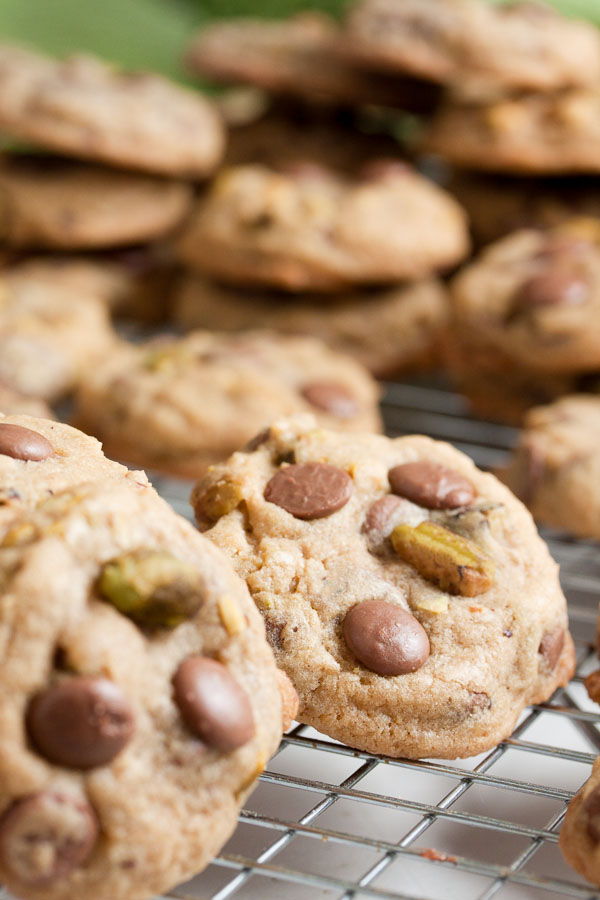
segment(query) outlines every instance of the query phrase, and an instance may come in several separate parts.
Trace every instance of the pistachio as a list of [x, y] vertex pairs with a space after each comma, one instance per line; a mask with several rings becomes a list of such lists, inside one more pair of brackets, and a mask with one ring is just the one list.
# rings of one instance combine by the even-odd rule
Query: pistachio
[[449, 511], [433, 512], [431, 517], [434, 522], [444, 526], [455, 533], [485, 547], [491, 542], [490, 523], [495, 513], [501, 508], [501, 504], [495, 503], [486, 503], [479, 506], [460, 509], [455, 511]]
[[238, 485], [225, 481], [220, 481], [208, 488], [196, 501], [195, 512], [198, 520], [212, 523], [236, 509], [243, 498]]
[[102, 597], [139, 625], [148, 628], [174, 628], [194, 615], [203, 600], [202, 586], [196, 569], [191, 565], [163, 552], [142, 550], [123, 555], [105, 564], [98, 580], [97, 588]]
[[494, 561], [473, 542], [436, 523], [429, 521], [415, 527], [405, 524], [398, 525], [392, 533], [391, 540], [395, 551], [402, 559], [416, 568], [420, 575], [449, 593], [465, 596], [475, 596], [488, 590], [492, 584], [494, 572]]
[[419, 610], [436, 614], [447, 612], [449, 608], [449, 602], [447, 597], [443, 595], [438, 595], [434, 596], [428, 596], [420, 597], [414, 601], [412, 605]]
[[245, 622], [241, 612], [235, 601], [227, 594], [223, 594], [218, 601], [218, 608], [221, 621], [228, 634], [231, 636], [238, 634], [245, 628]]

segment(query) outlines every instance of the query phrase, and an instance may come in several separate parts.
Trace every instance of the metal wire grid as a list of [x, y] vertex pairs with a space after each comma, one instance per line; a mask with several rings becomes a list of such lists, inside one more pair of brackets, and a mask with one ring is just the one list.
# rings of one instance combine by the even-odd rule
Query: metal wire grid
[[[491, 751], [471, 760], [443, 762], [388, 759], [354, 751], [300, 724], [286, 736], [239, 819], [239, 829], [216, 861], [200, 876], [161, 900], [224, 900], [234, 896], [242, 900], [294, 900], [374, 898], [381, 900], [532, 900], [542, 898], [600, 898], [599, 894], [563, 863], [556, 843], [568, 801], [587, 777], [600, 745], [600, 717], [581, 685], [584, 675], [599, 665], [592, 646], [600, 588], [600, 554], [592, 543], [570, 540], [553, 533], [545, 535], [561, 567], [577, 649], [577, 674], [567, 688], [557, 691], [549, 702], [526, 710], [512, 736]], [[466, 415], [461, 399], [440, 386], [392, 384], [387, 390], [383, 409], [389, 434], [422, 432], [451, 441], [484, 467], [498, 462], [514, 440], [514, 430], [472, 420]], [[155, 478], [158, 489], [180, 512], [189, 516], [187, 483]]]

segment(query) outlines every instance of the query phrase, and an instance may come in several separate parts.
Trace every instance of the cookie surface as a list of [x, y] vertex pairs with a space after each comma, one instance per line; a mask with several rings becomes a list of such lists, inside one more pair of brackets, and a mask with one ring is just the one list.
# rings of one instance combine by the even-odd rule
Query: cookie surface
[[166, 175], [200, 177], [207, 175], [216, 167], [223, 153], [223, 130], [219, 117], [209, 102], [200, 95], [150, 73], [120, 72], [97, 58], [81, 55], [62, 60], [56, 60], [4, 43], [0, 48], [0, 129], [8, 135], [66, 155]]
[[549, 175], [560, 174], [597, 174], [600, 170], [600, 91], [594, 88], [580, 88], [549, 94], [528, 94], [483, 105], [448, 103], [440, 108], [424, 136], [424, 149], [441, 156], [460, 167], [515, 174]]
[[191, 203], [191, 188], [186, 184], [135, 173], [127, 173], [50, 157], [22, 154], [4, 157], [0, 164], [0, 209], [3, 225], [3, 241], [16, 248], [90, 249], [134, 244], [156, 239], [173, 230], [183, 218]]
[[7, 385], [0, 383], [0, 412], [6, 415], [20, 414], [37, 417], [53, 419], [54, 417], [51, 409], [44, 401], [34, 398], [25, 396]]
[[600, 396], [572, 395], [560, 399], [551, 405], [533, 409], [527, 414], [518, 443], [506, 467], [499, 471], [499, 477], [527, 504], [535, 518], [542, 522], [568, 531], [581, 537], [600, 539], [600, 501], [596, 500], [593, 489], [600, 475]]
[[566, 862], [593, 884], [600, 885], [600, 855], [598, 850], [600, 841], [599, 819], [600, 801], [600, 760], [596, 759], [590, 777], [569, 804], [559, 837], [559, 846]]
[[259, 165], [235, 167], [223, 172], [198, 204], [178, 243], [181, 260], [196, 270], [225, 282], [266, 286], [293, 291], [336, 291], [353, 284], [374, 284], [423, 277], [459, 261], [468, 251], [466, 220], [461, 209], [449, 195], [402, 163], [379, 161], [351, 179], [312, 164], [284, 173]]
[[488, 748], [508, 735], [525, 705], [545, 699], [571, 676], [574, 664], [573, 646], [567, 631], [566, 605], [558, 583], [557, 569], [524, 507], [492, 476], [478, 471], [469, 459], [446, 444], [418, 436], [390, 439], [374, 435], [345, 435], [324, 431], [309, 417], [276, 422], [254, 450], [237, 453], [213, 469], [194, 489], [192, 500], [200, 527], [229, 555], [265, 618], [268, 636], [279, 663], [293, 681], [300, 698], [299, 720], [355, 747], [373, 752], [413, 758], [470, 756]]
[[285, 95], [327, 105], [351, 106], [368, 104], [403, 108], [414, 111], [426, 111], [434, 105], [438, 96], [434, 87], [417, 79], [367, 72], [354, 65], [338, 52], [339, 31], [333, 20], [317, 12], [304, 12], [286, 20], [238, 19], [213, 23], [202, 30], [193, 41], [186, 54], [187, 67], [198, 75], [223, 82], [255, 85], [271, 93]]
[[73, 389], [83, 370], [94, 362], [116, 343], [116, 337], [111, 327], [105, 304], [94, 296], [77, 293], [64, 285], [50, 284], [15, 266], [0, 275], [0, 380], [23, 394], [52, 402], [66, 395]]
[[241, 804], [280, 741], [282, 712], [276, 670], [260, 618], [245, 588], [221, 553], [150, 491], [133, 492], [124, 486], [96, 483], [56, 495], [18, 523], [28, 536], [0, 549], [3, 595], [0, 635], [3, 647], [0, 818], [0, 872], [3, 882], [18, 895], [37, 900], [71, 900], [76, 896], [99, 900], [138, 900], [159, 894], [202, 869], [232, 833]]
[[495, 6], [475, 0], [359, 0], [350, 7], [346, 23], [347, 49], [352, 58], [385, 71], [406, 72], [443, 83], [457, 83], [464, 88], [465, 83], [476, 82], [478, 90], [505, 89], [550, 91], [574, 85], [594, 84], [600, 75], [600, 41], [595, 28], [590, 24], [565, 18], [549, 5], [536, 2], [518, 2]]
[[162, 337], [143, 345], [127, 345], [90, 371], [82, 382], [76, 398], [75, 420], [80, 427], [100, 438], [110, 456], [191, 478], [204, 472], [206, 466], [242, 446], [279, 415], [314, 410], [324, 425], [350, 430], [379, 430], [378, 387], [363, 368], [314, 339], [253, 332], [237, 336], [197, 331], [179, 339]]
[[488, 364], [509, 360], [531, 371], [553, 374], [574, 373], [597, 370], [600, 366], [600, 330], [595, 323], [600, 323], [600, 250], [597, 240], [597, 223], [590, 221], [577, 223], [547, 232], [528, 230], [517, 232], [490, 246], [455, 278], [451, 290], [453, 325], [458, 340], [479, 348], [481, 355], [488, 355]]
[[440, 343], [447, 324], [448, 304], [446, 292], [440, 282], [431, 280], [380, 290], [357, 292], [323, 297], [319, 295], [297, 296], [291, 303], [287, 296], [268, 292], [250, 292], [222, 286], [193, 275], [187, 275], [181, 279], [173, 300], [173, 320], [186, 329], [201, 328], [214, 330], [226, 328], [232, 332], [257, 328], [266, 321], [278, 333], [313, 335], [334, 350], [352, 357], [377, 376], [381, 377], [435, 366], [439, 358]]
[[100, 443], [94, 438], [66, 424], [24, 414], [1, 414], [0, 419], [0, 530], [5, 529], [7, 522], [52, 496], [81, 483], [97, 482], [109, 485], [113, 482], [126, 484], [132, 490], [150, 490], [145, 472], [130, 470], [105, 456]]

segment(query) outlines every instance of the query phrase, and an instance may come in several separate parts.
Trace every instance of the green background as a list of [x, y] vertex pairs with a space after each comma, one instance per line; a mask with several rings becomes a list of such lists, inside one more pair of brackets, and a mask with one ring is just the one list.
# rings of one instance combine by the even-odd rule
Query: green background
[[[127, 67], [153, 69], [171, 77], [186, 79], [180, 62], [181, 50], [195, 29], [211, 18], [233, 15], [283, 16], [300, 9], [317, 8], [339, 15], [348, 0], [322, 0], [315, 2], [304, 0], [0, 0], [0, 34], [3, 40], [15, 40], [58, 55], [78, 49], [94, 52]], [[568, 14], [588, 18], [600, 24], [600, 0], [554, 0], [554, 4]]]

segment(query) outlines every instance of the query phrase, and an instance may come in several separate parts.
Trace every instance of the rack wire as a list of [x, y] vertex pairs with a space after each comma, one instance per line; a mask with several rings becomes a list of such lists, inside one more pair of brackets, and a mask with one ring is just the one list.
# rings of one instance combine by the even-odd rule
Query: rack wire
[[[554, 898], [600, 899], [600, 893], [564, 864], [557, 843], [567, 803], [588, 776], [600, 746], [600, 714], [581, 684], [586, 674], [599, 666], [593, 645], [600, 588], [600, 553], [596, 545], [547, 531], [543, 533], [561, 567], [561, 577], [569, 602], [571, 626], [577, 649], [577, 675], [546, 703], [525, 710], [513, 734], [491, 751], [468, 760], [440, 761], [393, 759], [352, 750], [300, 724], [286, 735], [240, 816], [237, 831], [213, 864], [202, 874], [161, 900], [367, 900], [538, 900]], [[516, 430], [475, 420], [468, 416], [462, 400], [440, 383], [387, 384], [383, 409], [389, 435], [419, 432], [450, 441], [485, 468], [500, 462], [514, 442]], [[189, 517], [189, 483], [158, 478], [154, 484], [179, 512]]]
[[[600, 894], [565, 864], [556, 843], [568, 801], [586, 779], [600, 747], [600, 713], [588, 698], [581, 681], [599, 664], [592, 644], [600, 595], [600, 554], [597, 545], [545, 530], [544, 536], [561, 567], [562, 584], [568, 596], [571, 626], [577, 649], [577, 674], [567, 688], [558, 690], [549, 702], [526, 709], [512, 735], [491, 751], [466, 761], [414, 761], [386, 758], [352, 750], [300, 724], [287, 734], [241, 814], [237, 831], [213, 864], [197, 878], [168, 895], [177, 900], [317, 900], [366, 900], [540, 900], [544, 898], [600, 899]], [[463, 400], [438, 381], [387, 384], [382, 408], [388, 435], [420, 432], [451, 442], [485, 468], [499, 464], [516, 439], [517, 430], [476, 420], [469, 416]], [[159, 479], [158, 489], [184, 514], [189, 516], [188, 484]]]

